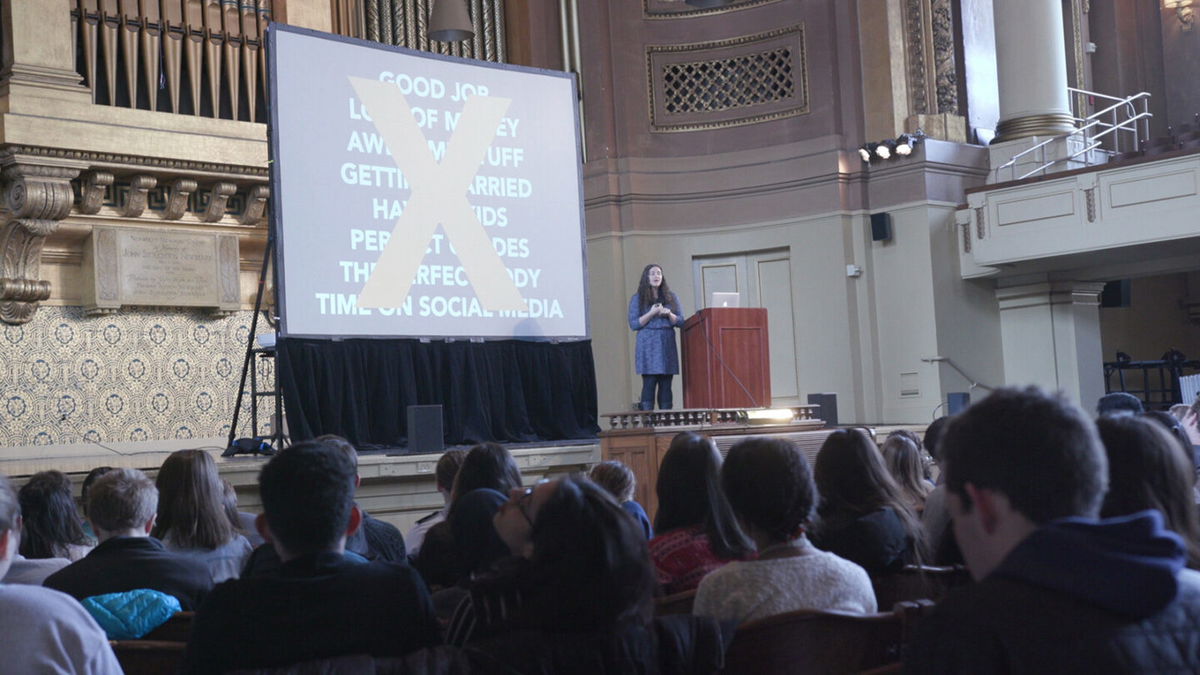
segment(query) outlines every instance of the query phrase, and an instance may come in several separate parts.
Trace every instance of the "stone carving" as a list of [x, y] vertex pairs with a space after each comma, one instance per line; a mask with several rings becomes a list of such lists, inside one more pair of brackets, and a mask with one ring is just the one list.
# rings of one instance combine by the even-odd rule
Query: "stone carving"
[[982, 240], [985, 236], [986, 232], [985, 209], [984, 207], [975, 208], [977, 237]]
[[157, 178], [147, 175], [136, 175], [130, 182], [127, 200], [124, 206], [120, 211], [123, 216], [130, 218], [137, 218], [144, 212], [147, 204], [149, 190], [156, 186]]
[[249, 226], [257, 225], [263, 219], [267, 205], [270, 192], [269, 187], [259, 185], [250, 189], [246, 207], [240, 219], [241, 224]]
[[78, 203], [78, 211], [83, 214], [93, 214], [98, 213], [104, 201], [105, 191], [114, 183], [114, 174], [104, 171], [89, 171], [83, 175], [80, 181], [80, 191]]
[[32, 162], [7, 154], [4, 168], [0, 175], [3, 179], [5, 204], [10, 215], [0, 231], [0, 321], [17, 324], [29, 322], [37, 311], [38, 303], [50, 297], [50, 282], [40, 280], [40, 260], [45, 238], [56, 230], [61, 220], [69, 214], [74, 200], [74, 193], [70, 181], [79, 175], [80, 167], [55, 166]]
[[170, 187], [166, 208], [160, 214], [163, 219], [170, 220], [179, 220], [185, 213], [190, 195], [197, 189], [197, 181], [185, 178], [178, 178], [173, 181]]
[[906, 44], [911, 114], [959, 114], [958, 94], [957, 63], [955, 48], [953, 7], [951, 0], [906, 0], [904, 10]]
[[951, 0], [932, 0], [931, 4], [932, 36], [935, 74], [937, 113], [959, 113], [958, 88], [954, 34], [954, 20]]
[[927, 114], [935, 111], [931, 110], [928, 94], [925, 40], [924, 4], [929, 0], [907, 0], [904, 8], [905, 30], [907, 37], [907, 59], [910, 100], [910, 114]]
[[232, 183], [222, 181], [214, 184], [212, 188], [208, 206], [202, 218], [206, 222], [215, 222], [220, 220], [224, 215], [229, 197], [236, 192], [236, 185]]
[[1096, 216], [1095, 192], [1094, 188], [1088, 188], [1084, 190], [1086, 205], [1086, 213], [1088, 222], [1095, 222]]
[[961, 227], [963, 246], [964, 253], [971, 253], [971, 237], [969, 223], [962, 223]]

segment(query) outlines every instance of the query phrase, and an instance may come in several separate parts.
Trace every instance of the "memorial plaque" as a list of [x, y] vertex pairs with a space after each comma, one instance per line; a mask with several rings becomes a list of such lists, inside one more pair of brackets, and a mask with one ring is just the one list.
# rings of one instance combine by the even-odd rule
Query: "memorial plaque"
[[236, 311], [239, 307], [239, 253], [237, 235], [125, 228], [95, 227], [87, 245], [84, 258], [85, 307], [93, 313], [111, 312], [122, 306], [157, 306], [210, 308], [218, 312]]

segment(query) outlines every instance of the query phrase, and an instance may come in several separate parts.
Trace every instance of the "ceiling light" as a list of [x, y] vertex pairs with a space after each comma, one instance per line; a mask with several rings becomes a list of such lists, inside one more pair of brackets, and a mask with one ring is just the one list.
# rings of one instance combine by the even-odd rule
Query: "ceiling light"
[[429, 39], [444, 42], [457, 42], [474, 38], [474, 30], [465, 0], [435, 0], [430, 13], [428, 33]]

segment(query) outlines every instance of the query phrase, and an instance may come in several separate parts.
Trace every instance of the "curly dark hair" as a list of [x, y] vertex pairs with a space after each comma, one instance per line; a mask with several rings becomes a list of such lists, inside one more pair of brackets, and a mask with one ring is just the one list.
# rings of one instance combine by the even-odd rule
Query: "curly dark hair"
[[660, 286], [656, 289], [649, 283], [649, 273], [652, 268], [657, 268], [662, 271], [662, 266], [656, 263], [651, 263], [644, 268], [640, 278], [638, 289], [639, 309], [643, 313], [656, 303], [669, 304], [673, 296], [668, 285], [664, 272]]
[[792, 442], [782, 438], [754, 437], [739, 442], [730, 449], [721, 470], [722, 485], [733, 509], [742, 522], [764, 532], [773, 540], [778, 542], [796, 539], [808, 525], [817, 503], [817, 491], [809, 465], [803, 454]]

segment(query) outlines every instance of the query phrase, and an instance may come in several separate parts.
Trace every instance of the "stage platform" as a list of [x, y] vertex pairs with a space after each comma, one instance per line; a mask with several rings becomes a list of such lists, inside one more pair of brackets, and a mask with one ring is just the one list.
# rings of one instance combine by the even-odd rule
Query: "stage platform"
[[[0, 470], [19, 487], [34, 473], [54, 468], [70, 475], [77, 494], [83, 479], [90, 470], [100, 465], [144, 469], [152, 478], [169, 454], [177, 450], [199, 448], [211, 452], [223, 477], [236, 488], [241, 511], [259, 512], [261, 508], [257, 485], [258, 472], [269, 458], [263, 456], [241, 455], [226, 458], [220, 457], [226, 438], [146, 443], [107, 443], [103, 446], [91, 443], [0, 448]], [[390, 522], [405, 531], [419, 518], [442, 507], [442, 498], [436, 487], [433, 473], [440, 454], [388, 454], [388, 449], [359, 453], [359, 472], [362, 482], [357, 494], [358, 503], [374, 516]], [[598, 440], [511, 444], [507, 445], [528, 484], [547, 477], [583, 470], [600, 461], [600, 444]]]

